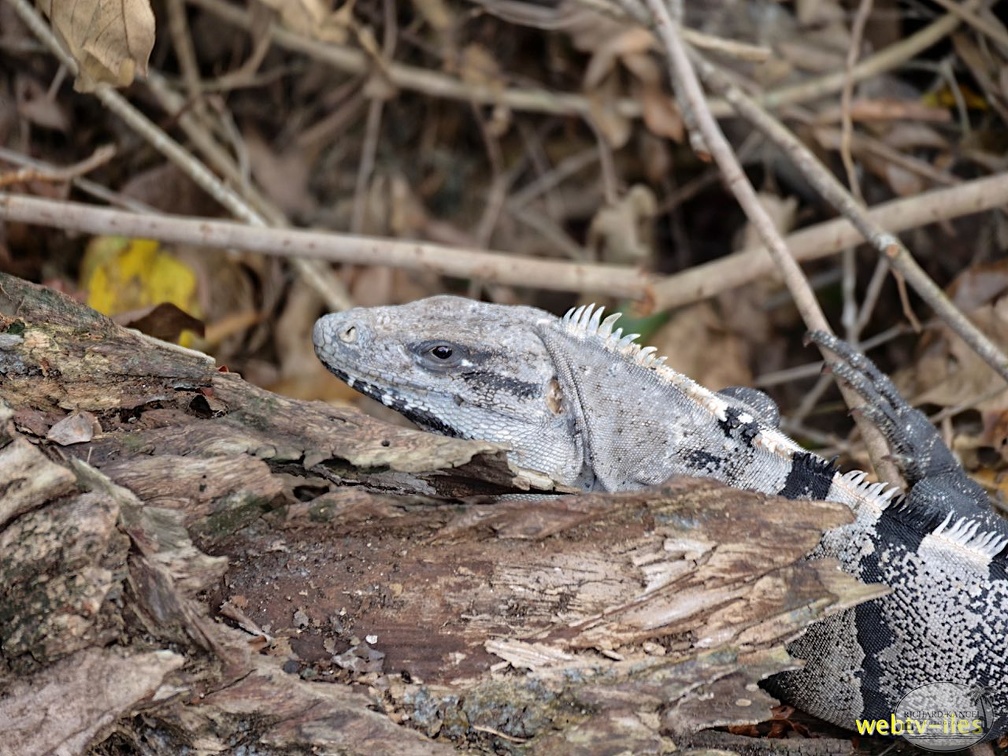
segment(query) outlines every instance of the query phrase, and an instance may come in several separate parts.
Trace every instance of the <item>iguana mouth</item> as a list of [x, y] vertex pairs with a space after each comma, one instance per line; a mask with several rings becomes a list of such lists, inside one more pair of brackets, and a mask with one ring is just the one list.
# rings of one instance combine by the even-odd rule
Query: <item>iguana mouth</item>
[[347, 372], [326, 363], [327, 369], [353, 389], [378, 402], [402, 415], [422, 429], [442, 435], [459, 438], [466, 437], [461, 432], [444, 422], [429, 410], [416, 406], [388, 387], [381, 387], [358, 377], [352, 377]]

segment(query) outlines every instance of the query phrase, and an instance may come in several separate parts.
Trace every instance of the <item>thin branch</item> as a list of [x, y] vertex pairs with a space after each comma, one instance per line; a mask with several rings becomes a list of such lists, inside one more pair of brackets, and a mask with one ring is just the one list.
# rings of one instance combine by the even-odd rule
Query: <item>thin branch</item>
[[[737, 87], [729, 76], [694, 51], [692, 58], [698, 71], [708, 85], [732, 103], [738, 113], [781, 149], [821, 196], [850, 221], [870, 244], [888, 257], [891, 265], [936, 313], [999, 374], [1008, 382], [1008, 357], [952, 304], [945, 294], [927, 275], [897, 238], [872, 219], [865, 209], [821, 163], [809, 149], [790, 131]], [[1002, 173], [1001, 180], [1008, 180], [1008, 175]]]
[[860, 0], [859, 7], [852, 24], [851, 39], [845, 63], [845, 78], [841, 93], [840, 109], [841, 115], [840, 153], [847, 176], [847, 180], [851, 191], [858, 200], [864, 202], [851, 153], [851, 144], [853, 133], [853, 124], [851, 112], [854, 84], [852, 72], [857, 62], [866, 24], [873, 5], [872, 0]]
[[[654, 15], [656, 27], [670, 64], [670, 75], [679, 82], [676, 89], [688, 99], [696, 127], [701, 131], [701, 140], [717, 163], [729, 187], [768, 250], [782, 276], [796, 306], [809, 330], [831, 330], [812, 289], [797, 262], [792, 256], [737, 160], [729, 144], [708, 107], [700, 83], [679, 33], [680, 25], [673, 21], [663, 0], [645, 0]], [[882, 434], [864, 417], [855, 417], [877, 474], [892, 483], [901, 480], [896, 467], [888, 458], [889, 447]], [[838, 384], [849, 406], [855, 407], [858, 397], [852, 388]]]
[[[948, 188], [938, 189], [913, 197], [894, 200], [874, 207], [865, 213], [868, 219], [892, 234], [946, 220], [1002, 207], [1008, 203], [1008, 173], [1000, 173]], [[775, 270], [773, 262], [763, 248], [751, 248], [692, 268], [664, 279], [655, 285], [652, 303], [655, 310], [664, 310], [702, 300], [772, 274]], [[805, 262], [832, 255], [853, 244], [863, 243], [864, 238], [848, 219], [839, 218], [792, 233], [785, 239], [795, 259]]]
[[[776, 268], [763, 248], [750, 248], [671, 276], [661, 277], [623, 266], [597, 266], [429, 244], [364, 238], [351, 235], [283, 229], [237, 232], [236, 224], [208, 219], [150, 215], [140, 216], [85, 204], [0, 194], [0, 218], [92, 233], [118, 233], [152, 238], [171, 243], [195, 243], [223, 247], [230, 245], [267, 254], [295, 257], [301, 255], [337, 262], [389, 265], [409, 269], [422, 269], [459, 277], [476, 276], [486, 281], [584, 293], [605, 293], [639, 300], [642, 312], [666, 310], [705, 299], [773, 274]], [[953, 187], [879, 205], [868, 211], [868, 216], [892, 233], [1008, 205], [1008, 174], [998, 174]], [[784, 239], [798, 261], [821, 259], [863, 240], [859, 232], [845, 219], [836, 219], [793, 233]]]
[[[851, 191], [858, 200], [863, 202], [863, 196], [851, 150], [851, 144], [853, 137], [853, 120], [851, 110], [854, 86], [851, 73], [858, 60], [865, 27], [873, 5], [873, 0], [861, 0], [852, 25], [851, 38], [845, 63], [845, 79], [841, 94], [840, 105], [841, 121], [839, 153], [847, 175], [847, 182]], [[843, 305], [841, 320], [844, 330], [845, 338], [849, 341], [856, 341], [858, 335], [853, 327], [856, 321], [856, 268], [855, 251], [852, 247], [844, 250], [842, 254], [843, 281], [842, 285]], [[824, 381], [820, 380], [813, 391], [806, 395], [803, 406], [809, 406], [809, 395], [822, 393]]]
[[[61, 176], [82, 192], [102, 200], [108, 204], [137, 212], [157, 212], [153, 207], [145, 203], [113, 191], [98, 183], [82, 177], [73, 175], [65, 176], [67, 172], [75, 173], [80, 164], [69, 169], [62, 167], [58, 167], [46, 162], [34, 159], [0, 146], [0, 161], [31, 169], [44, 176]], [[92, 159], [88, 157], [85, 162]]]
[[957, 3], [952, 0], [934, 0], [937, 4], [970, 25], [979, 32], [1008, 49], [1008, 34], [1000, 23], [986, 20], [978, 15], [974, 9], [976, 6], [969, 6]]
[[381, 265], [426, 271], [455, 277], [554, 290], [607, 293], [615, 296], [646, 298], [655, 277], [634, 268], [574, 263], [478, 250], [460, 249], [443, 245], [304, 230], [254, 227], [229, 221], [153, 214], [144, 215], [79, 203], [0, 193], [0, 220], [16, 221], [94, 234], [115, 234], [226, 249], [235, 248], [283, 258], [303, 257], [312, 259], [366, 265]]
[[696, 141], [704, 144], [719, 167], [726, 183], [769, 251], [789, 290], [798, 309], [810, 330], [829, 330], [829, 325], [819, 306], [814, 294], [799, 266], [791, 256], [771, 217], [762, 204], [708, 107], [702, 90], [681, 40], [678, 24], [673, 21], [663, 0], [646, 0], [654, 16], [658, 33], [670, 62], [670, 73], [688, 102], [683, 105], [693, 112], [696, 127], [701, 133]]
[[7, 172], [0, 171], [0, 188], [12, 186], [12, 184], [33, 181], [42, 181], [52, 183], [61, 183], [70, 182], [109, 162], [117, 154], [114, 145], [104, 145], [97, 148], [90, 156], [79, 162], [68, 166], [56, 167], [39, 164], [27, 165], [18, 170]]

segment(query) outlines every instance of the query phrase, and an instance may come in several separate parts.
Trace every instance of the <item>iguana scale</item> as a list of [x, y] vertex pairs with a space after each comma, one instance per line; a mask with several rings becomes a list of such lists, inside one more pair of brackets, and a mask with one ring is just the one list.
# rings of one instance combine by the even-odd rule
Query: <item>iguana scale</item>
[[827, 532], [811, 557], [832, 556], [861, 581], [890, 585], [892, 592], [819, 622], [788, 647], [792, 655], [806, 660], [804, 668], [772, 677], [765, 686], [778, 697], [828, 721], [853, 729], [856, 719], [888, 719], [908, 690], [945, 681], [986, 693], [996, 717], [987, 727], [988, 738], [1008, 732], [1008, 523], [993, 513], [984, 490], [967, 476], [925, 416], [904, 401], [888, 378], [859, 352], [834, 337], [818, 332], [810, 337], [840, 357], [831, 369], [867, 401], [860, 410], [881, 428], [909, 486], [905, 495], [883, 484], [867, 482], [864, 472], [842, 473], [777, 430], [777, 409], [763, 392], [738, 387], [715, 394], [666, 366], [652, 347], [641, 347], [595, 306], [580, 307], [559, 318], [536, 308], [496, 305], [442, 295], [401, 306], [352, 309], [322, 317], [314, 327], [316, 355], [337, 376], [431, 432], [509, 444], [512, 462], [583, 490], [626, 490], [657, 484], [675, 475], [712, 477], [734, 487], [794, 498], [823, 499], [847, 504], [855, 514], [853, 523]]

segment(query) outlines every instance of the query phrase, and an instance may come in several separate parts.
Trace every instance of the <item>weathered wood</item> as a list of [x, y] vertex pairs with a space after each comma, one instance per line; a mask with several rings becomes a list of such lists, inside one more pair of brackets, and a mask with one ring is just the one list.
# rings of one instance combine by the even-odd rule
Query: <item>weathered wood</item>
[[[509, 468], [501, 448], [387, 425], [352, 411], [279, 397], [217, 370], [209, 359], [129, 332], [55, 293], [0, 275], [0, 727], [14, 734], [0, 745], [24, 753], [162, 743], [163, 754], [190, 748], [206, 753], [239, 742], [282, 750], [435, 753], [458, 745], [552, 753], [669, 750], [702, 727], [766, 720], [773, 702], [755, 683], [789, 664], [782, 645], [815, 618], [880, 593], [840, 573], [832, 563], [803, 561], [824, 530], [850, 519], [844, 506], [812, 502], [787, 502], [698, 480], [672, 481], [659, 489], [625, 494], [500, 500], [491, 495], [549, 484]], [[75, 430], [85, 441], [62, 447], [46, 436], [53, 425], [75, 410], [95, 414]], [[84, 701], [85, 669], [103, 669], [107, 693]], [[62, 705], [64, 716], [42, 715]]]

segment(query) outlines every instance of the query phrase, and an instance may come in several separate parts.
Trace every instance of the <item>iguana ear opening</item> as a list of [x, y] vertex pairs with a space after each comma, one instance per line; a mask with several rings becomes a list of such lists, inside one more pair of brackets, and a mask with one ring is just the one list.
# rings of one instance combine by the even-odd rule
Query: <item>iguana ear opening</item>
[[560, 415], [564, 412], [563, 403], [563, 392], [557, 376], [553, 376], [549, 381], [545, 398], [547, 407], [554, 415]]

